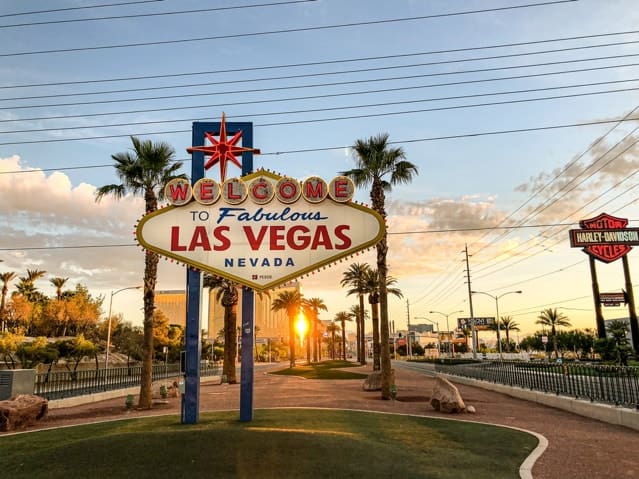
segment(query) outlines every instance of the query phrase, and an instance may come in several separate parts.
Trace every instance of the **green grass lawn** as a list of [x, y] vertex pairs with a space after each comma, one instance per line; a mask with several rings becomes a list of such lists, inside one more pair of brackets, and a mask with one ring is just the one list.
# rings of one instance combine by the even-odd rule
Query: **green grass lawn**
[[0, 470], [5, 478], [53, 479], [98, 478], [120, 479], [173, 478], [343, 478], [380, 477], [445, 479], [460, 478], [488, 479], [517, 478], [519, 465], [537, 444], [537, 438], [522, 432], [491, 426], [429, 418], [349, 411], [292, 409], [288, 410], [257, 410], [252, 422], [239, 422], [237, 412], [203, 413], [197, 425], [181, 425], [177, 416], [168, 416], [118, 421], [0, 437]]
[[341, 368], [355, 367], [360, 365], [348, 361], [336, 360], [326, 361], [318, 363], [313, 363], [309, 365], [302, 365], [292, 368], [288, 368], [272, 372], [272, 374], [299, 376], [308, 379], [363, 379], [367, 377], [366, 374], [350, 372], [351, 371], [342, 371]]

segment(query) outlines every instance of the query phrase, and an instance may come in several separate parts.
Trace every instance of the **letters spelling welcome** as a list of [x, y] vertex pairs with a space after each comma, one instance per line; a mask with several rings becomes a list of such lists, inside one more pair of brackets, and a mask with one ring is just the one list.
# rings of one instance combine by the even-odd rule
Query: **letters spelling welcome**
[[[178, 226], [171, 226], [170, 250], [175, 252], [188, 251], [212, 251], [227, 252], [233, 247], [230, 235], [231, 227], [227, 223], [239, 224], [250, 250], [255, 252], [267, 250], [271, 253], [280, 251], [325, 250], [348, 250], [352, 245], [349, 224], [340, 224], [330, 229], [327, 225], [315, 223], [328, 219], [320, 210], [303, 212], [295, 210], [289, 206], [283, 205], [282, 209], [275, 211], [265, 211], [262, 206], [253, 211], [245, 207], [221, 206], [210, 233], [205, 225], [197, 225], [185, 232]], [[189, 191], [186, 183], [167, 185], [167, 197], [180, 205], [186, 204], [185, 199], [190, 197], [201, 198], [203, 190], [215, 203], [220, 197], [234, 205], [242, 202], [248, 197], [260, 205], [276, 197], [282, 202], [292, 203], [292, 197], [296, 202], [302, 197], [309, 203], [318, 204], [329, 196], [337, 202], [349, 202], [355, 189], [350, 179], [338, 176], [329, 185], [318, 177], [312, 177], [302, 183], [290, 178], [283, 178], [276, 184], [263, 177], [258, 177], [247, 185], [241, 180], [234, 178], [218, 185], [210, 180], [204, 185], [194, 185], [195, 191]], [[224, 267], [295, 267], [293, 256], [283, 257], [250, 256], [252, 257], [224, 257]], [[193, 221], [209, 221], [209, 211], [189, 211]]]

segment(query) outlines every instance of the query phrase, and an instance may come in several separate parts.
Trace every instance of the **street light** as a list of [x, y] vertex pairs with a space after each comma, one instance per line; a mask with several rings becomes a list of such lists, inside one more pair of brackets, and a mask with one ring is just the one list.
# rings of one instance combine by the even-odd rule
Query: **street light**
[[[449, 357], [453, 358], [452, 357], [452, 344], [451, 331], [449, 325], [449, 316], [453, 314], [463, 312], [463, 310], [458, 310], [446, 314], [446, 313], [441, 312], [437, 311], [429, 311], [429, 314], [439, 314], [445, 317], [446, 319], [447, 330], [447, 334], [449, 339]], [[438, 329], [439, 331], [439, 326]]]
[[437, 329], [437, 338], [438, 358], [441, 353], [440, 334], [440, 330], [438, 321], [435, 321], [430, 319], [426, 317], [415, 317], [415, 319], [422, 319], [428, 321], [433, 324], [436, 325]]
[[108, 317], [108, 324], [107, 339], [105, 359], [105, 371], [108, 367], [108, 363], [110, 346], [111, 332], [111, 321], [112, 321], [111, 317], [112, 309], [113, 297], [120, 292], [133, 289], [139, 289], [143, 287], [139, 285], [137, 286], [126, 287], [115, 291], [111, 291], [110, 298]]
[[498, 346], [499, 358], [502, 359], [502, 349], [500, 333], [500, 325], [499, 308], [498, 301], [500, 298], [509, 294], [520, 294], [522, 293], [521, 289], [516, 291], [511, 291], [504, 293], [500, 295], [493, 295], [489, 293], [485, 292], [475, 291], [471, 291], [471, 294], [483, 294], [489, 296], [495, 300], [496, 311], [497, 333]]

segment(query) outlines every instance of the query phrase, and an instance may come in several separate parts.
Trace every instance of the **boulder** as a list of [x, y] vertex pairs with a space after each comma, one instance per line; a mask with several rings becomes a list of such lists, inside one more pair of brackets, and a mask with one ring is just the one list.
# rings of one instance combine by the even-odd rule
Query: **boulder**
[[[374, 371], [368, 375], [363, 384], [363, 391], [381, 391], [381, 371]], [[391, 385], [395, 384], [395, 380], [394, 369], [391, 369], [391, 382], [390, 380]]]
[[48, 401], [41, 397], [29, 394], [20, 394], [0, 402], [0, 431], [12, 431], [29, 426], [46, 417], [48, 412]]
[[466, 409], [464, 402], [456, 386], [446, 379], [438, 375], [431, 396], [430, 404], [435, 410], [450, 413], [457, 413], [464, 412]]

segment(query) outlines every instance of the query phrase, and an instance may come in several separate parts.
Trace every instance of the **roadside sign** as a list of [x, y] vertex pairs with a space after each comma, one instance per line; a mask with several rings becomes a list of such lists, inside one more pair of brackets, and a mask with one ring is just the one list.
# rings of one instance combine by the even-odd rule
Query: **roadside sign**
[[470, 329], [473, 323], [476, 330], [489, 330], [491, 325], [495, 322], [495, 317], [475, 317], [473, 318], [458, 318], [458, 329]]

